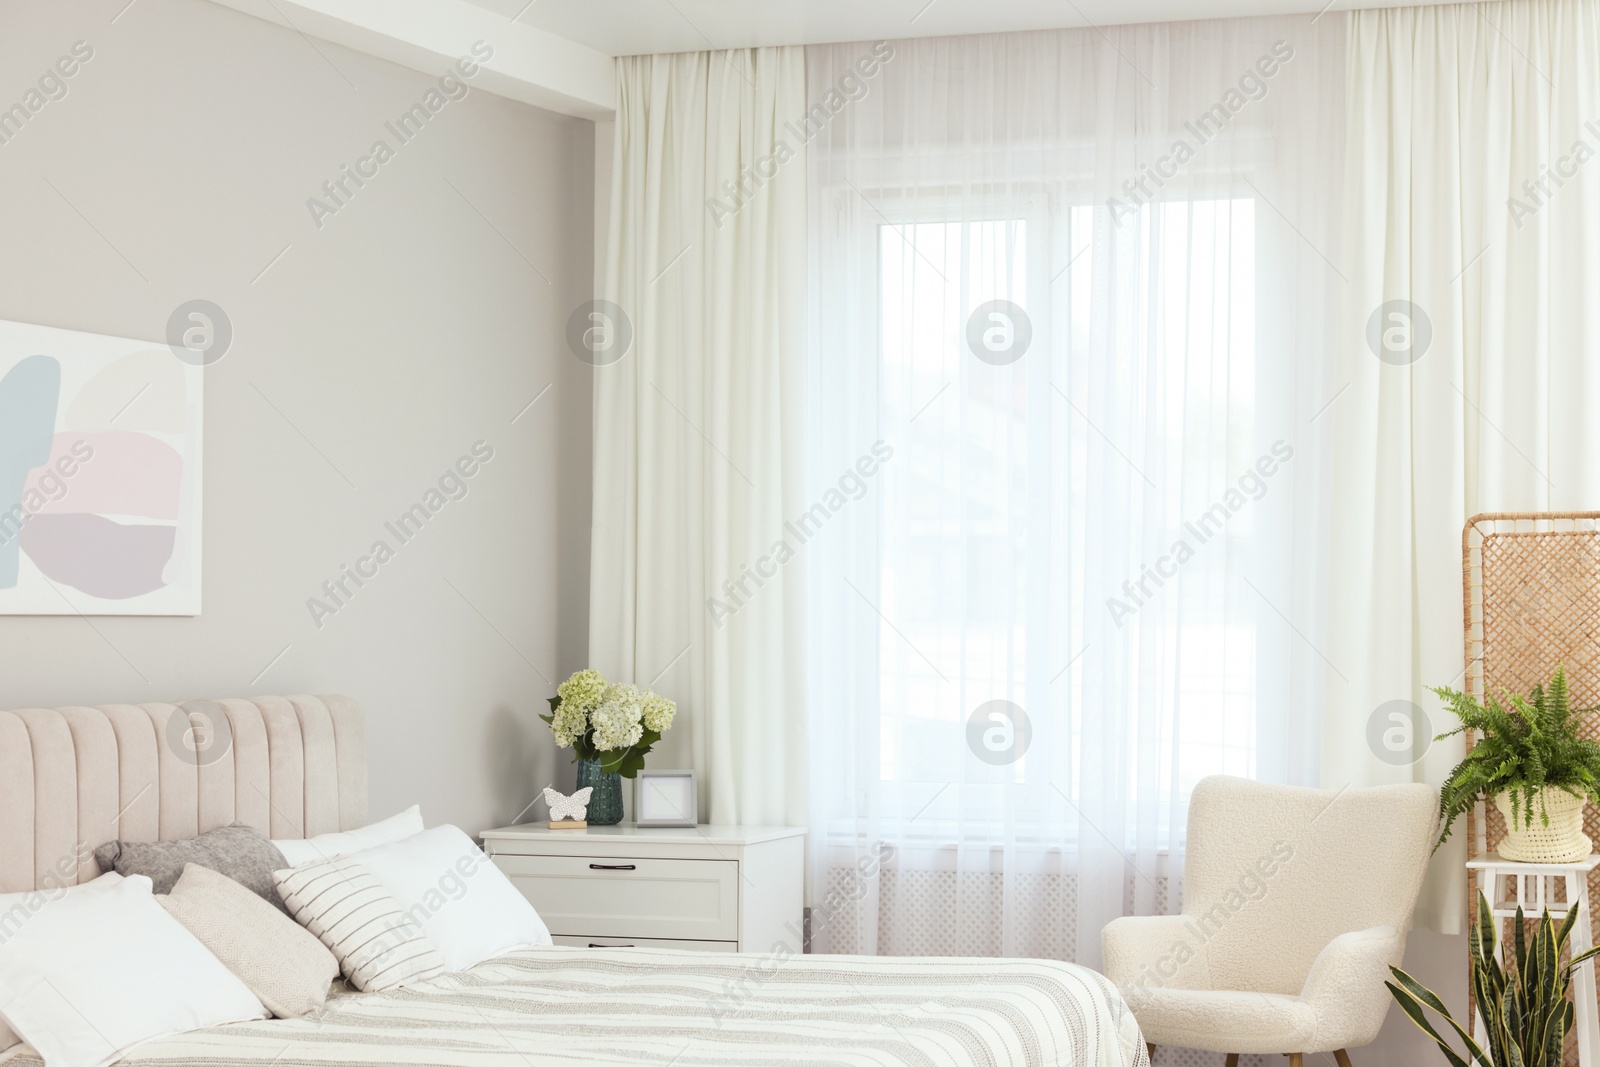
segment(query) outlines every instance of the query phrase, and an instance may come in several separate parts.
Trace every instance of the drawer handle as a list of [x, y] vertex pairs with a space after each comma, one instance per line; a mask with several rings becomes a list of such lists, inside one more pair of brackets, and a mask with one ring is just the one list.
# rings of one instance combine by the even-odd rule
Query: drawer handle
[[635, 945], [629, 944], [607, 945], [595, 943], [591, 943], [587, 946], [592, 949], [595, 948], [620, 947], [632, 948]]
[[588, 869], [595, 870], [620, 871], [631, 871], [636, 870], [636, 865], [630, 864], [610, 865], [591, 863]]

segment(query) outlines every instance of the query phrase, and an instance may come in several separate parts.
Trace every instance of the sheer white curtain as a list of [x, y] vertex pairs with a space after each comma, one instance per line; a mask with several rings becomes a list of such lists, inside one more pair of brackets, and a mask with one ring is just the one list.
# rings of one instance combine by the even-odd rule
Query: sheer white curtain
[[792, 127], [810, 138], [811, 239], [806, 517], [813, 936], [818, 951], [1047, 955], [1098, 963], [1100, 927], [1122, 913], [1177, 911], [1186, 798], [1196, 779], [1213, 772], [1308, 784], [1316, 782], [1324, 509], [1322, 499], [1330, 298], [1342, 280], [1332, 261], [1343, 101], [1344, 23], [1299, 17], [811, 47], [807, 53], [808, 118]]
[[[1387, 701], [1414, 701], [1442, 728], [1440, 705], [1425, 687], [1462, 684], [1460, 533], [1466, 518], [1478, 512], [1594, 508], [1600, 501], [1600, 373], [1600, 158], [1600, 5], [1588, 0], [1548, 0], [1363, 11], [1351, 15], [1345, 245], [1340, 257], [1351, 280], [1337, 375], [1346, 390], [1332, 412], [1341, 443], [1336, 483], [1334, 564], [1343, 578], [1332, 590], [1328, 655], [1343, 673], [1328, 677], [1324, 775], [1335, 781], [1441, 780], [1462, 753], [1458, 742], [1428, 746], [1428, 730], [1414, 730], [1416, 761], [1375, 759], [1365, 740], [1368, 717]], [[1458, 933], [1465, 903], [1460, 867], [1465, 837], [1458, 833], [1436, 862], [1418, 920]], [[1368, 342], [1369, 322], [1379, 318], [1388, 334]]]
[[679, 701], [680, 716], [650, 763], [699, 769], [702, 816], [721, 823], [786, 824], [805, 819], [805, 776], [802, 692], [803, 591], [799, 569], [776, 565], [772, 549], [799, 501], [803, 387], [806, 199], [803, 145], [790, 144], [783, 166], [772, 166], [783, 123], [803, 109], [804, 61], [799, 48], [781, 48], [621, 58], [605, 298], [591, 319], [590, 336], [597, 338], [590, 636], [592, 663], [610, 677], [649, 686]]

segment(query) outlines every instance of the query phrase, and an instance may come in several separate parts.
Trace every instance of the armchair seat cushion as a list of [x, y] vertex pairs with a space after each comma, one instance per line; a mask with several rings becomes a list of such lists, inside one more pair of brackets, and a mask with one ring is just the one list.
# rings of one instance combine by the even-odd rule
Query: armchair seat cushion
[[1281, 1054], [1291, 1052], [1309, 1053], [1334, 1050], [1310, 1048], [1317, 1029], [1316, 1012], [1299, 997], [1246, 991], [1206, 991], [1163, 988], [1128, 990], [1126, 996], [1147, 1042], [1157, 1045], [1225, 1053]]

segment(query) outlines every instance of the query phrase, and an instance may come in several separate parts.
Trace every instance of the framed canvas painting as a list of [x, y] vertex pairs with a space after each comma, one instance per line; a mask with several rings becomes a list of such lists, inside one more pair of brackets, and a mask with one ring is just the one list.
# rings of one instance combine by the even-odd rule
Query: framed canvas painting
[[178, 359], [167, 345], [0, 321], [0, 615], [199, 615], [201, 606], [202, 367]]

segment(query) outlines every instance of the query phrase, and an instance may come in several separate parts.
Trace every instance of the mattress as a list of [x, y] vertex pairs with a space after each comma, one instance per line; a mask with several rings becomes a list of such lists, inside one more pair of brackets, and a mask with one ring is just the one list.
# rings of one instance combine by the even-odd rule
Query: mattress
[[[322, 1012], [299, 1019], [235, 1024], [149, 1042], [133, 1050], [122, 1063], [176, 1067], [237, 1064], [313, 1067], [348, 1064], [516, 1067], [577, 1064], [744, 1067], [798, 1063], [882, 1067], [1149, 1067], [1147, 1053], [1132, 1013], [1108, 979], [1085, 968], [1055, 961], [832, 956], [772, 957], [640, 948], [594, 949], [545, 948], [514, 953], [459, 973], [387, 993], [334, 995]], [[43, 1067], [26, 1048], [5, 1067]]]

